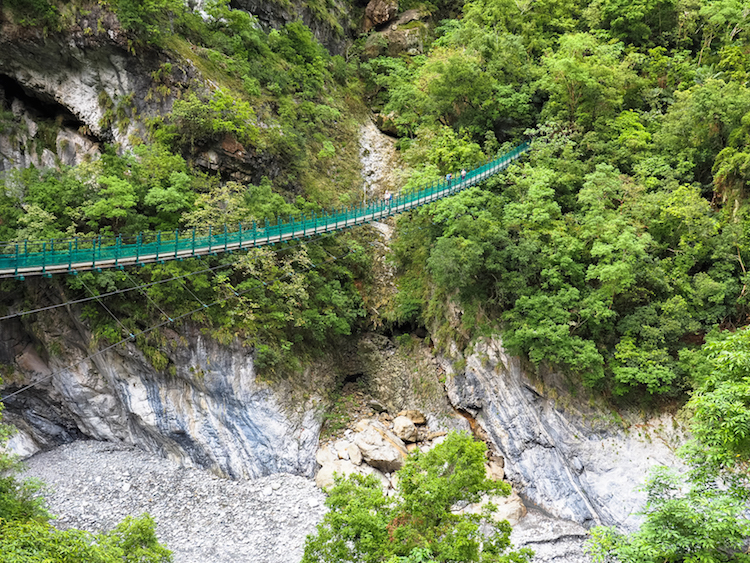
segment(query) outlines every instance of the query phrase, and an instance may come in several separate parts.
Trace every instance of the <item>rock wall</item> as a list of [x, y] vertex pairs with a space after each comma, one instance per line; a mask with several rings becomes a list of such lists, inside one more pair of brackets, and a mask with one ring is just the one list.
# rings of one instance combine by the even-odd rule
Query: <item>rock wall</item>
[[5, 364], [3, 397], [29, 383], [38, 383], [33, 389], [5, 400], [7, 418], [22, 431], [14, 446], [24, 454], [83, 437], [136, 445], [143, 449], [232, 478], [254, 478], [282, 471], [312, 477], [319, 468], [315, 458], [322, 426], [325, 395], [341, 381], [356, 376], [370, 400], [361, 400], [369, 417], [381, 409], [395, 415], [401, 409], [419, 409], [425, 412], [429, 430], [469, 427], [466, 420], [457, 416], [448, 402], [471, 417], [503, 462], [505, 475], [529, 506], [583, 525], [615, 524], [627, 529], [636, 526], [644, 497], [637, 489], [654, 464], [678, 465], [673, 451], [685, 437], [669, 415], [642, 421], [633, 413], [619, 413], [591, 407], [586, 397], [575, 395], [558, 375], [550, 374], [534, 379], [524, 373], [519, 359], [506, 354], [499, 339], [480, 341], [463, 361], [436, 356], [418, 341], [398, 346], [382, 335], [364, 334], [340, 349], [336, 357], [306, 373], [304, 390], [284, 382], [270, 384], [257, 381], [251, 351], [238, 344], [220, 345], [194, 328], [165, 333], [163, 349], [172, 367], [168, 372], [156, 370], [136, 347], [129, 343], [105, 350], [105, 344], [96, 345], [75, 312], [64, 313], [59, 309], [32, 324], [11, 320], [0, 323], [0, 364]]
[[627, 426], [616, 413], [588, 407], [586, 397], [576, 398], [556, 374], [535, 380], [524, 373], [519, 359], [506, 353], [499, 338], [479, 342], [465, 361], [465, 367], [457, 371], [454, 361], [443, 358], [443, 365], [451, 375], [446, 384], [449, 397], [454, 406], [464, 409], [475, 417], [493, 445], [505, 459], [506, 477], [529, 503], [557, 516], [589, 526], [596, 524], [618, 525], [625, 529], [633, 528], [639, 520], [636, 511], [642, 507], [645, 496], [636, 489], [644, 482], [650, 467], [657, 465], [679, 465], [674, 449], [685, 439], [682, 431], [669, 415], [639, 421], [635, 415], [627, 415]]
[[[135, 56], [130, 50], [127, 36], [123, 33], [113, 15], [96, 8], [66, 33], [43, 35], [42, 30], [17, 27], [7, 22], [0, 22], [0, 72], [20, 85], [28, 96], [43, 103], [59, 105], [76, 118], [93, 138], [130, 146], [129, 135], [142, 133], [141, 118], [163, 113], [171, 107], [172, 97], [153, 95], [154, 81], [152, 76], [165, 62], [172, 62], [162, 53], [156, 50], [146, 50]], [[170, 73], [162, 73], [161, 81], [186, 82], [196, 75], [190, 67], [175, 64]]]
[[316, 38], [332, 55], [344, 55], [354, 33], [354, 22], [357, 18], [356, 7], [351, 2], [347, 4], [340, 0], [326, 3], [324, 12], [329, 17], [323, 17], [323, 13], [314, 9], [310, 2], [301, 2], [296, 0], [284, 3], [258, 0], [232, 0], [230, 5], [234, 8], [243, 10], [257, 17], [259, 22], [266, 28], [279, 28], [289, 23], [300, 20], [309, 27]]
[[[189, 465], [196, 465], [233, 478], [251, 478], [282, 472], [312, 476], [316, 468], [315, 460], [322, 417], [319, 395], [302, 392], [285, 383], [265, 384], [257, 381], [251, 350], [237, 344], [223, 346], [204, 336], [195, 328], [185, 330], [182, 336], [171, 333], [167, 352], [173, 365], [172, 374], [157, 371], [136, 347], [129, 343], [107, 349], [103, 342], [95, 348], [85, 327], [74, 317], [66, 319], [62, 313], [48, 316], [42, 331], [35, 327], [36, 338], [18, 322], [7, 321], [0, 325], [0, 362], [13, 367], [14, 373], [4, 377], [6, 384], [1, 395], [7, 395], [29, 383], [37, 383], [32, 392], [25, 392], [5, 400], [7, 420], [18, 427], [24, 436], [15, 440], [27, 452], [81, 437], [132, 444]], [[99, 354], [92, 358], [86, 357], [98, 350]]]

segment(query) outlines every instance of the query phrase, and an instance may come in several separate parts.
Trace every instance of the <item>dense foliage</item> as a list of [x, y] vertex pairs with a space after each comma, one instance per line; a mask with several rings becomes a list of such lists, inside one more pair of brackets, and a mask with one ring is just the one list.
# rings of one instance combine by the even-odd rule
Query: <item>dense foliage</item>
[[397, 471], [397, 493], [392, 497], [386, 497], [378, 480], [373, 476], [352, 475], [345, 479], [339, 479], [329, 492], [326, 504], [329, 509], [314, 535], [308, 536], [302, 563], [377, 563], [506, 562], [525, 563], [531, 555], [530, 550], [508, 551], [510, 527], [506, 521], [495, 522], [492, 517], [494, 506], [486, 504], [481, 514], [460, 514], [455, 509], [458, 504], [479, 502], [485, 494], [506, 495], [511, 491], [507, 482], [488, 480], [485, 471], [485, 445], [462, 433], [450, 433], [445, 441], [426, 453], [413, 452], [406, 460], [403, 468]]
[[461, 331], [466, 343], [477, 334], [502, 330], [506, 346], [537, 364], [550, 363], [578, 375], [585, 383], [615, 394], [677, 395], [691, 385], [691, 366], [680, 352], [697, 345], [715, 325], [727, 329], [747, 322], [746, 264], [750, 245], [744, 225], [750, 103], [748, 68], [750, 14], [733, 1], [679, 6], [674, 2], [627, 8], [615, 2], [532, 4], [492, 1], [467, 2], [462, 20], [445, 22], [428, 56], [396, 60], [379, 57], [363, 65], [374, 101], [395, 115], [405, 156], [418, 178], [435, 178], [498, 152], [499, 142], [518, 140], [526, 127], [535, 138], [529, 159], [511, 173], [404, 218], [394, 247], [401, 278], [392, 320], [430, 325], [438, 342], [446, 341], [452, 323], [445, 323], [449, 300], [461, 303]]
[[[63, 240], [100, 235], [134, 236], [141, 232], [195, 228], [201, 232], [276, 221], [277, 217], [316, 211], [323, 206], [344, 205], [360, 198], [355, 142], [357, 103], [347, 101], [357, 87], [348, 64], [340, 57], [332, 57], [299, 21], [277, 30], [263, 31], [251, 14], [229, 8], [227, 0], [206, 3], [205, 12], [194, 11], [181, 2], [115, 0], [94, 6], [86, 2], [60, 3], [37, 0], [59, 11], [57, 26], [60, 30], [77, 14], [97, 14], [103, 7], [112, 10], [133, 41], [133, 50], [161, 48], [175, 60], [186, 56], [216, 88], [208, 91], [199, 81], [175, 86], [178, 63], [165, 62], [152, 74], [153, 84], [148, 96], [156, 100], [175, 98], [170, 111], [148, 120], [148, 132], [130, 152], [106, 145], [100, 158], [71, 168], [15, 170], [0, 177], [0, 240]], [[198, 308], [200, 313], [188, 317], [225, 342], [237, 338], [255, 349], [258, 368], [266, 374], [295, 368], [299, 358], [322, 349], [353, 330], [365, 316], [360, 287], [370, 281], [371, 234], [360, 232], [303, 244], [297, 243], [247, 254], [237, 261], [232, 256], [146, 267], [141, 272], [89, 274], [68, 282], [66, 291], [72, 298], [187, 275], [176, 292], [164, 285], [151, 286], [143, 299], [114, 298], [109, 309], [125, 321], [118, 323], [101, 307], [88, 307], [85, 312], [98, 336], [112, 343], [162, 321], [164, 314], [176, 319]], [[224, 142], [252, 154], [278, 172], [250, 186], [201, 172], [194, 162], [197, 154]], [[132, 97], [113, 99], [103, 90], [98, 100], [104, 113], [101, 127], [124, 132], [136, 118]], [[158, 369], [169, 369], [169, 353], [159, 332], [141, 336], [138, 343]], [[37, 5], [18, 0], [7, 7], [23, 25], [35, 25], [21, 17]], [[23, 130], [22, 120], [10, 112], [1, 123], [10, 130]], [[221, 303], [218, 307], [201, 308], [207, 303]]]
[[[170, 110], [146, 122], [132, 153], [108, 146], [100, 159], [72, 168], [4, 173], [0, 193], [0, 239], [16, 241], [193, 228], [202, 229], [271, 221], [280, 214], [301, 213], [360, 200], [355, 137], [364, 98], [398, 132], [406, 190], [480, 162], [532, 135], [530, 157], [503, 176], [400, 219], [392, 248], [399, 290], [384, 320], [392, 325], [428, 326], [437, 345], [457, 341], [466, 347], [478, 335], [501, 332], [507, 347], [537, 365], [550, 364], [609, 397], [641, 401], [687, 399], [696, 440], [685, 453], [691, 469], [684, 477], [656, 471], [646, 487], [649, 497], [642, 531], [628, 537], [610, 529], [598, 530], [595, 554], [601, 561], [743, 561], [739, 550], [749, 531], [744, 514], [750, 433], [747, 326], [750, 247], [747, 194], [750, 177], [750, 9], [744, 0], [408, 0], [399, 4], [446, 18], [431, 29], [422, 54], [367, 59], [361, 37], [344, 56], [331, 56], [300, 21], [267, 31], [250, 15], [221, 0], [206, 3], [202, 13], [177, 0], [75, 0], [6, 0], [2, 9], [16, 24], [55, 33], [72, 25], [83, 12], [99, 19], [83, 32], [95, 35], [110, 15], [125, 34], [129, 51], [164, 54], [148, 97]], [[183, 280], [149, 286], [142, 301], [123, 296], [107, 300], [116, 322], [97, 305], [83, 311], [96, 336], [113, 343], [167, 318], [189, 318], [222, 341], [240, 340], [254, 347], [258, 368], [274, 371], [362, 327], [373, 264], [369, 233], [358, 232], [226, 257], [149, 266], [136, 274], [115, 271], [80, 275], [61, 290], [72, 298], [190, 275]], [[456, 520], [447, 509], [458, 498], [444, 479], [447, 459], [413, 458], [403, 472], [400, 498], [386, 500], [370, 480], [340, 482], [328, 501], [332, 510], [307, 549], [306, 560], [347, 557], [391, 562], [516, 557], [500, 555], [508, 539], [504, 528], [478, 552], [477, 519]], [[253, 155], [270, 170], [267, 178], [243, 185], [197, 171], [196, 155], [221, 142]], [[125, 132], [138, 119], [131, 96], [113, 100], [101, 92], [102, 130]], [[155, 332], [137, 336], [137, 343], [157, 369], [170, 370], [170, 340]], [[25, 490], [13, 481], [2, 481], [3, 501], [19, 498], [18, 513], [34, 514]], [[306, 3], [317, 20], [344, 34], [322, 0]], [[181, 61], [212, 85], [175, 83]], [[0, 132], [23, 130], [21, 119], [0, 107]], [[446, 541], [448, 531], [463, 538], [456, 545]]]
[[750, 330], [745, 329], [732, 333], [711, 334], [703, 348], [692, 354], [695, 368], [696, 388], [686, 408], [692, 413], [691, 428], [695, 437], [682, 451], [690, 470], [682, 476], [661, 467], [654, 470], [645, 487], [648, 497], [644, 512], [645, 522], [637, 532], [628, 536], [612, 528], [595, 528], [588, 548], [596, 561], [641, 562], [645, 563], [695, 561], [710, 563], [750, 561], [750, 555], [744, 552], [750, 532], [747, 504], [750, 499], [750, 482], [748, 478], [750, 451]]

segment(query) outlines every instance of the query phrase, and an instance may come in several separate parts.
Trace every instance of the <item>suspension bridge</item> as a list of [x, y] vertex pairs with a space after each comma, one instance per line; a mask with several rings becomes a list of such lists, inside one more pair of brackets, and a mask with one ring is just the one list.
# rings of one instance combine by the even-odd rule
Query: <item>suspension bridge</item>
[[208, 229], [207, 234], [196, 230], [143, 233], [134, 236], [84, 237], [62, 240], [8, 242], [0, 243], [0, 278], [14, 278], [22, 280], [27, 276], [50, 276], [54, 274], [76, 274], [81, 271], [116, 268], [244, 250], [346, 229], [403, 213], [452, 195], [477, 184], [503, 171], [529, 149], [529, 143], [525, 142], [492, 161], [468, 172], [465, 177], [438, 181], [416, 190], [395, 195], [390, 201], [382, 200], [319, 213], [278, 218], [273, 225], [266, 220], [262, 225], [253, 223], [249, 228], [241, 224], [231, 231], [226, 226], [219, 232]]

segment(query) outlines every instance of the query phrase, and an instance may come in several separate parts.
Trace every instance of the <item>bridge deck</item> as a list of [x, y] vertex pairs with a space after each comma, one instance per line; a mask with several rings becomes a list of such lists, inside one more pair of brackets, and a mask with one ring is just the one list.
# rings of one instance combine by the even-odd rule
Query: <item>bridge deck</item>
[[26, 241], [15, 243], [0, 243], [0, 279], [14, 277], [22, 280], [25, 276], [46, 275], [122, 267], [248, 249], [340, 230], [375, 221], [411, 210], [451, 195], [481, 182], [503, 170], [528, 150], [528, 143], [524, 143], [501, 157], [468, 173], [465, 179], [455, 179], [451, 186], [442, 181], [411, 193], [397, 195], [390, 204], [380, 201], [337, 212], [330, 212], [310, 217], [291, 218], [272, 226], [266, 225], [243, 230], [241, 225], [234, 231], [223, 230], [220, 234], [197, 235], [195, 230], [188, 232], [160, 232], [133, 237], [134, 243], [124, 243], [122, 237], [43, 241]]

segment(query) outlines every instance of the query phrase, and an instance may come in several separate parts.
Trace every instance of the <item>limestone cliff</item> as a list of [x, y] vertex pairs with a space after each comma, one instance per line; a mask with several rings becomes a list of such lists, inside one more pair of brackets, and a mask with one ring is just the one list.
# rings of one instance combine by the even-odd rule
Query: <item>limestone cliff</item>
[[[75, 311], [54, 313], [27, 328], [15, 320], [0, 324], [0, 363], [11, 366], [2, 395], [6, 395], [28, 383], [36, 383], [32, 393], [24, 392], [5, 401], [7, 419], [19, 428], [27, 451], [82, 437], [133, 444], [190, 465], [196, 465], [230, 477], [247, 478], [281, 472], [312, 476], [316, 467], [314, 460], [322, 419], [319, 394], [306, 393], [283, 382], [272, 384], [257, 381], [251, 351], [237, 343], [223, 346], [201, 334], [196, 328], [186, 327], [180, 333], [166, 332], [169, 342], [164, 348], [175, 368], [170, 373], [156, 369], [132, 343], [109, 348], [105, 342], [94, 343]], [[312, 387], [326, 388], [325, 382], [308, 376]]]
[[532, 377], [522, 369], [520, 358], [507, 355], [499, 338], [478, 342], [472, 353], [460, 362], [443, 359], [443, 365], [451, 375], [447, 380], [447, 391], [453, 405], [468, 412], [474, 416], [492, 444], [505, 459], [506, 476], [529, 502], [557, 516], [584, 524], [617, 524], [626, 529], [635, 525], [639, 519], [635, 512], [641, 508], [645, 497], [637, 488], [642, 485], [650, 468], [656, 465], [679, 465], [674, 451], [685, 439], [681, 429], [668, 414], [646, 420], [636, 413], [624, 413], [625, 420], [608, 408], [590, 406], [582, 391], [578, 398], [573, 387], [565, 385], [561, 377], [553, 373]]

